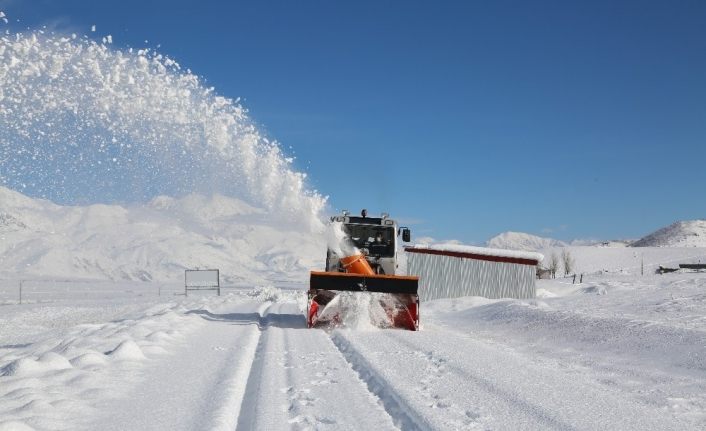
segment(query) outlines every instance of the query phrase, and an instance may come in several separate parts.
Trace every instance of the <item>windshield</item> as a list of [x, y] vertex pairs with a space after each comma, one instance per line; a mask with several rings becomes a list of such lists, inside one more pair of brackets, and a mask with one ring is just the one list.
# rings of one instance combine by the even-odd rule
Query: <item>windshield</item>
[[395, 250], [395, 229], [391, 226], [365, 225], [356, 224], [348, 224], [343, 226], [356, 247], [360, 249], [365, 248], [369, 251], [369, 255], [380, 257], [390, 257], [394, 256]]

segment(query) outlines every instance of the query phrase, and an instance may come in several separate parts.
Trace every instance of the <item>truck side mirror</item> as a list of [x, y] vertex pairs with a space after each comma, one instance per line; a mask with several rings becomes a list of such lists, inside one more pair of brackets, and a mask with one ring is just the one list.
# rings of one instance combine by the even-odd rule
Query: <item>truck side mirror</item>
[[411, 240], [411, 232], [409, 228], [402, 228], [402, 236], [403, 242], [410, 242]]

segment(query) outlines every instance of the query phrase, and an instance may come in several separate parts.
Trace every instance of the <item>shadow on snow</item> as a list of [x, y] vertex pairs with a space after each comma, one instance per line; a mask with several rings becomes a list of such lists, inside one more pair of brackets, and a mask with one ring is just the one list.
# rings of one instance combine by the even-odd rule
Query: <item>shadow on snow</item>
[[302, 329], [306, 328], [306, 320], [304, 314], [291, 314], [269, 313], [263, 316], [256, 312], [248, 313], [236, 313], [216, 314], [206, 310], [191, 310], [186, 314], [196, 314], [207, 320], [216, 321], [228, 322], [241, 325], [254, 324], [258, 325], [259, 329], [265, 329], [269, 327], [296, 329]]

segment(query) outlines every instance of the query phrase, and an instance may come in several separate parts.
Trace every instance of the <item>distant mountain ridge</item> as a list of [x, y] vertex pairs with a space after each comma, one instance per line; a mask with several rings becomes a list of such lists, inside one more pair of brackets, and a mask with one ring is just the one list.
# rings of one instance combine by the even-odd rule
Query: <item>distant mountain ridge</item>
[[534, 251], [555, 247], [563, 247], [568, 245], [561, 241], [555, 239], [542, 237], [530, 234], [519, 232], [512, 232], [508, 231], [500, 234], [490, 239], [486, 242], [486, 246], [492, 248], [515, 250]]
[[702, 219], [697, 220], [679, 221], [658, 230], [650, 234], [631, 244], [632, 247], [706, 247], [706, 220]]
[[120, 280], [165, 281], [182, 279], [186, 268], [220, 268], [223, 284], [241, 281], [260, 282], [275, 279], [305, 279], [309, 269], [322, 266], [325, 254], [325, 242], [323, 237], [295, 225], [289, 226], [260, 209], [234, 198], [218, 195], [207, 196], [194, 194], [179, 198], [160, 196], [147, 203], [127, 206], [98, 204], [86, 206], [63, 206], [41, 199], [34, 199], [0, 186], [0, 278], [31, 277], [57, 277]]
[[592, 240], [574, 240], [569, 243], [558, 240], [520, 232], [504, 232], [488, 240], [485, 245], [492, 248], [508, 249], [532, 251], [540, 251], [558, 247], [575, 246], [608, 247], [612, 248], [621, 247], [706, 247], [706, 219], [699, 219], [695, 220], [678, 221], [668, 226], [661, 228], [638, 240], [612, 240], [608, 241]]

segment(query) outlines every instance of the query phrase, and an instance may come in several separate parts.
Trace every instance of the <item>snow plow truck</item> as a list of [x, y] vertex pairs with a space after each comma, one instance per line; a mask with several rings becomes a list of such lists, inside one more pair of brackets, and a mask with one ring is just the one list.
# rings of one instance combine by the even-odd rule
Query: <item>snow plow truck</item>
[[407, 329], [415, 331], [419, 329], [419, 314], [418, 277], [412, 276], [398, 275], [397, 240], [401, 236], [403, 242], [410, 242], [410, 228], [398, 226], [397, 222], [384, 213], [379, 217], [369, 217], [364, 209], [359, 216], [351, 216], [346, 210], [340, 215], [331, 217], [331, 223], [340, 223], [348, 241], [352, 244], [351, 251], [333, 251], [330, 246], [327, 251], [325, 271], [311, 271], [308, 295], [307, 320], [308, 327], [339, 326], [344, 324], [346, 313], [352, 311], [341, 305], [339, 297], [344, 295], [351, 296], [348, 292], [364, 294], [369, 293], [371, 300], [376, 302], [376, 310], [384, 310], [383, 318], [375, 321], [376, 326]]

